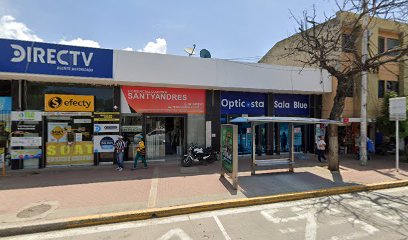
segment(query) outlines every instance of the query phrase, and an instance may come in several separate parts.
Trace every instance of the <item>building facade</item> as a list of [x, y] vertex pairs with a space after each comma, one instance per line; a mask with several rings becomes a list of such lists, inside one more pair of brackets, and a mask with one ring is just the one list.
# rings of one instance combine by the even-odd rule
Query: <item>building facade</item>
[[[376, 139], [376, 144], [381, 144], [384, 140], [381, 133], [381, 129], [377, 129], [375, 123], [376, 118], [380, 115], [383, 107], [383, 100], [385, 93], [393, 91], [398, 93], [401, 97], [408, 94], [408, 89], [406, 86], [408, 82], [408, 64], [392, 63], [387, 64], [379, 68], [377, 72], [368, 73], [368, 96], [367, 101], [368, 135], [372, 140]], [[343, 147], [349, 152], [354, 152], [357, 144], [356, 140], [360, 133], [360, 120], [361, 102], [360, 79], [355, 79], [352, 88], [347, 91], [347, 96], [345, 100], [345, 106], [342, 115], [344, 126], [339, 127], [339, 138]], [[382, 19], [376, 18], [369, 22], [370, 36], [370, 49], [374, 52], [381, 53], [396, 46], [406, 46], [408, 43], [408, 25]], [[303, 66], [299, 59], [306, 59], [307, 56], [301, 55], [282, 58], [286, 47], [296, 42], [298, 35], [296, 34], [288, 38], [282, 40], [274, 45], [261, 59], [259, 63], [274, 64], [281, 64], [287, 66]], [[346, 27], [340, 26], [343, 32], [342, 37], [342, 45], [338, 54], [340, 59], [354, 59], [349, 50], [348, 39], [356, 38], [356, 45], [360, 55], [361, 53], [361, 39], [350, 35]], [[337, 88], [337, 80], [333, 77], [332, 82], [333, 92], [323, 94], [322, 105], [322, 118], [329, 118]], [[344, 12], [338, 12], [334, 21], [340, 24], [347, 22], [348, 18], [353, 17], [350, 13]]]
[[[12, 169], [46, 167], [64, 165], [86, 165], [113, 164], [113, 144], [119, 135], [123, 135], [129, 142], [126, 157], [131, 161], [134, 155], [133, 137], [139, 134], [145, 137], [147, 161], [162, 161], [179, 160], [190, 143], [218, 148], [220, 124], [227, 123], [234, 117], [271, 115], [282, 116], [302, 116], [321, 117], [321, 94], [331, 92], [331, 82], [328, 73], [306, 68], [300, 73], [298, 67], [243, 63], [214, 59], [206, 59], [115, 50], [90, 48], [4, 39], [0, 39], [0, 83], [2, 87], [0, 99], [5, 104], [0, 104], [2, 113], [0, 120], [1, 126], [2, 146], [10, 154]], [[270, 154], [288, 151], [286, 144], [278, 145], [278, 139], [287, 134], [287, 126], [273, 125], [256, 128], [262, 133], [255, 143], [259, 154]], [[299, 126], [296, 130], [296, 145], [298, 151], [313, 151], [315, 129]], [[240, 126], [240, 151], [245, 154], [251, 146], [251, 132], [244, 126]]]

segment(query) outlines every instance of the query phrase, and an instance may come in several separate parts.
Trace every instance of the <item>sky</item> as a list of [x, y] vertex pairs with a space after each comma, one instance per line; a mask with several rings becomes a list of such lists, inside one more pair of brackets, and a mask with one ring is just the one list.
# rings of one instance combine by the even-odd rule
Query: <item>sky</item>
[[319, 15], [325, 12], [333, 14], [336, 8], [333, 0], [223, 0], [219, 1], [209, 0], [198, 0], [194, 1], [180, 0], [169, 1], [161, 0], [62, 0], [0, 0], [0, 37], [5, 38], [40, 41], [73, 45], [119, 49], [177, 55], [188, 55], [182, 50], [196, 44], [197, 53], [204, 48], [209, 50], [213, 58], [238, 60], [255, 62], [261, 57], [277, 42], [293, 34], [296, 29], [296, 23], [291, 17], [290, 10], [296, 16], [301, 16], [304, 10], [311, 10], [314, 4]]

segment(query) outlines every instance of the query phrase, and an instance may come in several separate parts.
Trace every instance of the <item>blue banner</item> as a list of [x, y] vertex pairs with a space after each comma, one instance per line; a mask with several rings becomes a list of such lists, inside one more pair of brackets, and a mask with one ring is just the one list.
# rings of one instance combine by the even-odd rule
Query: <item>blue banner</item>
[[274, 97], [274, 115], [277, 116], [309, 116], [310, 112], [310, 110], [309, 95], [281, 94], [275, 94]]
[[10, 97], [0, 97], [0, 111], [11, 111], [12, 107], [12, 98]]
[[266, 115], [266, 95], [262, 93], [237, 92], [236, 92], [221, 92], [221, 101], [220, 99], [221, 107], [221, 114], [243, 114], [262, 115]]
[[0, 39], [0, 72], [7, 72], [54, 75], [105, 78], [112, 78], [113, 58], [113, 50], [62, 45], [55, 44], [34, 42], [14, 40], [4, 39]]

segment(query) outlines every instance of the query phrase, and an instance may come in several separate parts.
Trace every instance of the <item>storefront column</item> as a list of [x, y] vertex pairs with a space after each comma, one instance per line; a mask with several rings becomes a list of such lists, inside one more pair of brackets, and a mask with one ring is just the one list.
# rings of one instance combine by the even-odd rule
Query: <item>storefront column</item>
[[207, 90], [206, 93], [206, 111], [205, 122], [210, 121], [211, 123], [211, 144], [214, 149], [219, 149], [220, 147], [220, 128], [221, 120], [220, 122], [221, 117], [220, 112], [220, 91], [212, 90]]

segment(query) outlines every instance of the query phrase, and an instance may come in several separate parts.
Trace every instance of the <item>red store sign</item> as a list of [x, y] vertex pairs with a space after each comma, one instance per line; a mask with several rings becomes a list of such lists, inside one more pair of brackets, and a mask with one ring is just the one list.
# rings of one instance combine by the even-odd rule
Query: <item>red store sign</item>
[[126, 86], [122, 86], [122, 91], [129, 107], [138, 113], [177, 113], [200, 114], [205, 114], [205, 100], [206, 102], [205, 90], [193, 89], [171, 88], [142, 87]]

